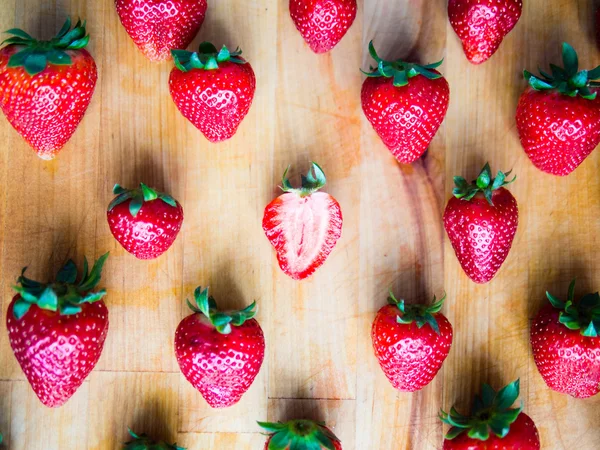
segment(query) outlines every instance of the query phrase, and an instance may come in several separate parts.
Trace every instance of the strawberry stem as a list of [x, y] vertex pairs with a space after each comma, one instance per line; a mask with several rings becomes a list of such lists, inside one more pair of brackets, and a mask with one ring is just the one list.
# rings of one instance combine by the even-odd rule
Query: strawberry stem
[[198, 52], [192, 52], [185, 50], [179, 50], [175, 49], [171, 51], [176, 67], [183, 72], [188, 72], [194, 69], [203, 70], [215, 70], [219, 68], [219, 63], [230, 62], [237, 64], [246, 64], [245, 60], [239, 57], [242, 53], [241, 49], [237, 48], [233, 53], [224, 45], [219, 51], [211, 42], [204, 42], [200, 44]]
[[322, 423], [309, 420], [292, 420], [285, 423], [279, 422], [275, 423], [265, 422], [257, 422], [271, 437], [267, 450], [306, 449], [322, 450], [321, 449], [335, 450], [335, 446], [334, 442], [340, 442], [338, 438]]
[[496, 178], [492, 178], [491, 170], [488, 162], [486, 163], [479, 175], [477, 179], [470, 184], [463, 177], [457, 176], [454, 177], [454, 183], [456, 187], [453, 190], [453, 194], [456, 198], [468, 201], [470, 201], [477, 193], [482, 192], [489, 204], [493, 206], [492, 197], [493, 191], [512, 183], [516, 180], [516, 175], [509, 181], [506, 180], [512, 171], [506, 172], [506, 173], [499, 171], [496, 176]]
[[440, 334], [439, 326], [435, 318], [434, 314], [439, 313], [442, 307], [446, 297], [445, 293], [438, 301], [434, 295], [434, 297], [431, 305], [407, 305], [403, 299], [397, 300], [390, 288], [388, 300], [388, 303], [397, 307], [403, 315], [397, 315], [397, 324], [409, 324], [413, 322], [417, 323], [418, 328], [422, 328], [426, 323], [434, 330], [436, 334]]
[[302, 198], [310, 195], [317, 191], [326, 185], [326, 177], [320, 166], [316, 162], [311, 162], [311, 167], [306, 176], [301, 175], [302, 187], [300, 188], [293, 188], [287, 176], [290, 166], [288, 166], [283, 175], [281, 189], [285, 192], [293, 192], [299, 194]]
[[546, 292], [547, 297], [554, 308], [561, 310], [559, 317], [559, 321], [571, 330], [580, 330], [582, 335], [588, 337], [596, 338], [600, 336], [600, 294], [597, 292], [592, 294], [588, 294], [582, 297], [576, 304], [574, 300], [575, 284], [575, 279], [570, 284], [568, 293], [567, 302], [563, 302], [548, 292]]
[[127, 450], [186, 450], [185, 448], [177, 446], [176, 444], [169, 444], [163, 441], [155, 441], [147, 436], [146, 434], [142, 434], [138, 435], [128, 428], [128, 431], [133, 440], [129, 441], [124, 444], [124, 449]]
[[66, 50], [77, 50], [86, 47], [89, 41], [89, 36], [86, 32], [86, 22], [78, 21], [75, 26], [71, 29], [71, 18], [67, 17], [66, 21], [57, 35], [49, 41], [38, 41], [23, 30], [16, 28], [5, 31], [12, 36], [3, 41], [0, 45], [16, 45], [24, 47], [12, 55], [7, 65], [10, 68], [23, 67], [28, 74], [32, 76], [41, 72], [46, 68], [48, 64], [61, 65], [72, 65], [72, 60]]
[[94, 292], [93, 290], [101, 280], [102, 268], [110, 253], [105, 253], [94, 264], [91, 270], [88, 274], [88, 263], [85, 257], [83, 275], [80, 281], [76, 284], [77, 272], [77, 267], [71, 259], [61, 268], [57, 274], [55, 281], [45, 284], [29, 279], [24, 276], [27, 267], [23, 268], [21, 276], [16, 280], [19, 285], [12, 287], [20, 296], [13, 306], [14, 317], [19, 320], [25, 315], [34, 304], [43, 309], [56, 312], [57, 311], [62, 315], [72, 315], [81, 312], [83, 304], [96, 302], [102, 299], [107, 293], [104, 289]]
[[405, 86], [409, 83], [409, 79], [419, 75], [423, 76], [431, 80], [437, 79], [443, 76], [439, 73], [432, 70], [442, 65], [443, 59], [435, 63], [422, 66], [414, 63], [409, 63], [402, 60], [391, 61], [387, 61], [380, 58], [377, 53], [372, 40], [369, 44], [369, 52], [372, 57], [377, 63], [377, 67], [370, 67], [370, 72], [360, 71], [368, 77], [380, 77], [393, 78], [393, 82], [394, 86], [399, 87]]
[[481, 396], [476, 395], [470, 417], [460, 414], [453, 406], [448, 414], [441, 409], [439, 417], [442, 421], [452, 427], [446, 435], [446, 439], [452, 440], [466, 431], [470, 438], [485, 441], [489, 438], [490, 432], [503, 439], [510, 431], [510, 426], [517, 419], [523, 408], [522, 404], [519, 408], [510, 408], [518, 398], [520, 381], [518, 379], [496, 392], [489, 384], [483, 384]]
[[201, 287], [197, 287], [194, 293], [195, 305], [187, 300], [188, 307], [195, 313], [200, 313], [207, 317], [220, 334], [230, 334], [232, 330], [231, 326], [240, 326], [245, 322], [253, 318], [257, 312], [257, 306], [255, 301], [245, 308], [241, 310], [229, 312], [222, 312], [218, 310], [216, 302], [213, 297], [208, 295], [208, 288], [202, 289]]
[[154, 189], [149, 187], [143, 183], [140, 183], [140, 187], [136, 189], [126, 189], [116, 183], [112, 191], [116, 196], [109, 205], [108, 210], [109, 212], [118, 205], [130, 199], [129, 210], [132, 217], [136, 217], [145, 202], [153, 201], [158, 199], [171, 206], [177, 208], [177, 202], [174, 198], [167, 194], [159, 192]]
[[579, 71], [579, 65], [577, 53], [572, 46], [567, 43], [562, 43], [562, 50], [563, 68], [550, 63], [551, 74], [546, 73], [539, 68], [540, 76], [536, 76], [525, 69], [524, 76], [532, 88], [537, 91], [556, 90], [560, 93], [567, 96], [574, 97], [578, 95], [589, 100], [594, 100], [598, 93], [590, 91], [590, 88], [600, 87], [600, 83], [592, 81], [600, 78], [600, 65], [592, 70], [583, 70]]

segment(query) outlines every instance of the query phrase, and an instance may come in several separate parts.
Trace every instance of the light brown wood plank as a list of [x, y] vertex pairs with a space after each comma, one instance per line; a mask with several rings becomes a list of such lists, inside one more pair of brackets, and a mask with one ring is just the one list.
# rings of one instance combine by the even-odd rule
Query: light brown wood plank
[[129, 440], [128, 427], [138, 434], [145, 433], [157, 439], [162, 439], [171, 443], [177, 440], [177, 432], [178, 374], [153, 374], [95, 372], [90, 376], [89, 389], [89, 398], [91, 407], [87, 416], [89, 434], [87, 448], [97, 450], [120, 448], [121, 444]]

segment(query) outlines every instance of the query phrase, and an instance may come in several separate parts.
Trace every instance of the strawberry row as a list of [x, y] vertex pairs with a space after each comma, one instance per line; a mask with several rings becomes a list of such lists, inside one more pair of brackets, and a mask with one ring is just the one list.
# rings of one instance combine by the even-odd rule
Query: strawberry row
[[[97, 71], [93, 57], [84, 49], [89, 40], [84, 23], [78, 21], [72, 29], [68, 18], [59, 33], [50, 41], [39, 41], [20, 29], [7, 30], [10, 35], [0, 53], [0, 107], [11, 124], [43, 159], [53, 159], [74, 133], [90, 103], [97, 79]], [[527, 155], [536, 167], [545, 172], [565, 176], [575, 170], [600, 142], [600, 103], [596, 90], [600, 83], [600, 66], [590, 70], [579, 70], [578, 56], [570, 44], [564, 43], [562, 50], [564, 68], [551, 64], [551, 73], [542, 72], [537, 76], [524, 70], [529, 86], [521, 96], [516, 113], [516, 124], [521, 143]], [[364, 114], [384, 143], [399, 162], [409, 164], [422, 157], [437, 132], [448, 110], [450, 95], [449, 84], [437, 69], [442, 61], [426, 65], [421, 65], [401, 60], [389, 61], [379, 58], [372, 41], [368, 49], [376, 64], [367, 74], [361, 92], [361, 101]], [[241, 50], [231, 51], [224, 46], [219, 50], [211, 43], [203, 42], [197, 52], [175, 49], [170, 50], [175, 65], [169, 77], [170, 94], [179, 111], [212, 142], [220, 142], [231, 138], [249, 111], [254, 98], [256, 81], [252, 67], [241, 55]], [[143, 44], [136, 40], [149, 57], [164, 59], [165, 50], [156, 43]], [[329, 48], [315, 44], [314, 50]]]
[[[17, 293], [9, 306], [6, 319], [10, 343], [16, 358], [36, 394], [47, 407], [58, 407], [65, 403], [76, 391], [97, 364], [108, 332], [108, 310], [103, 301], [106, 290], [96, 290], [108, 254], [104, 254], [90, 269], [85, 258], [81, 279], [77, 281], [77, 267], [70, 260], [49, 284], [25, 278], [25, 268], [14, 287]], [[255, 319], [256, 303], [238, 311], [221, 312], [206, 288], [197, 287], [189, 307], [193, 313], [180, 322], [175, 334], [175, 354], [182, 373], [213, 408], [229, 407], [238, 402], [254, 381], [264, 361], [265, 341], [261, 327]], [[587, 295], [575, 303], [573, 282], [565, 303], [549, 294], [550, 304], [539, 313], [532, 323], [531, 342], [535, 362], [548, 387], [581, 399], [597, 394], [600, 389], [600, 296], [596, 293]], [[313, 162], [300, 188], [293, 188], [285, 170], [282, 182], [283, 193], [265, 207], [263, 229], [276, 250], [281, 270], [294, 279], [305, 279], [324, 263], [342, 232], [341, 207], [331, 195], [319, 191], [326, 183], [325, 173]], [[493, 277], [508, 254], [518, 221], [516, 200], [504, 186], [510, 182], [501, 171], [494, 179], [487, 164], [475, 182], [470, 184], [460, 177], [455, 178], [456, 187], [444, 213], [444, 224], [462, 266], [473, 280], [483, 282]], [[407, 392], [420, 390], [430, 383], [439, 371], [451, 348], [453, 332], [451, 324], [441, 312], [444, 298], [427, 305], [408, 305], [390, 293], [389, 304], [378, 311], [372, 326], [372, 341], [375, 355], [385, 375], [396, 389]], [[139, 188], [130, 190], [115, 185], [115, 197], [108, 207], [107, 218], [113, 236], [129, 252], [141, 259], [156, 258], [166, 251], [175, 240], [183, 222], [183, 207], [172, 197], [141, 184]], [[450, 414], [442, 413], [442, 419], [454, 427], [447, 436], [447, 448], [472, 440], [505, 439], [513, 429], [520, 429], [521, 409], [510, 409], [516, 398], [518, 384], [509, 389], [511, 402], [484, 385], [482, 406], [475, 408], [470, 417], [462, 416], [452, 409]], [[537, 436], [533, 422], [525, 416], [526, 428]], [[473, 255], [463, 249], [476, 249]]]

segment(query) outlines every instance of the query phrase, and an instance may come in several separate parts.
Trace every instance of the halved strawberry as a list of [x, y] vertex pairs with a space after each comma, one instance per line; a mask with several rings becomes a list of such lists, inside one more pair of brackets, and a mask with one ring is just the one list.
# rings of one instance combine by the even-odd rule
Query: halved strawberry
[[342, 446], [340, 441], [334, 433], [322, 423], [309, 420], [292, 420], [285, 423], [279, 422], [275, 423], [263, 422], [257, 422], [270, 436], [265, 444], [264, 450], [342, 450]]
[[145, 434], [139, 434], [134, 433], [131, 429], [127, 429], [132, 439], [124, 444], [123, 450], [187, 450], [183, 447], [178, 446], [175, 444], [169, 444], [163, 441], [156, 441]]
[[483, 384], [481, 396], [475, 396], [472, 410], [470, 416], [461, 415], [453, 406], [449, 414], [442, 410], [440, 414], [440, 420], [452, 427], [446, 435], [443, 445], [443, 450], [540, 450], [540, 442], [537, 429], [531, 418], [522, 412], [523, 407], [510, 408], [519, 396], [519, 379], [496, 392], [489, 384]]
[[288, 168], [283, 175], [282, 184], [282, 189], [285, 193], [275, 199], [265, 209], [262, 225], [267, 237], [277, 252], [277, 256], [281, 269], [292, 278], [298, 280], [305, 279], [323, 264], [333, 249], [337, 241], [341, 236], [343, 219], [339, 203], [329, 194], [317, 191], [327, 184], [324, 172], [314, 161], [307, 175], [302, 177], [302, 188], [297, 189], [293, 188], [287, 176]]

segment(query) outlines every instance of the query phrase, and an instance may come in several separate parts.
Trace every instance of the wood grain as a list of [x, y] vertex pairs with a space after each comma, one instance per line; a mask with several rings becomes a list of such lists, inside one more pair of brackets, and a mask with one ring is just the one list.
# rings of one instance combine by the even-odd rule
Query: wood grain
[[[2, 0], [0, 30], [20, 26], [35, 35], [50, 37], [68, 15], [86, 17], [100, 77], [93, 100], [79, 130], [54, 162], [40, 161], [2, 117], [0, 121], [0, 306], [0, 431], [6, 437], [1, 449], [54, 450], [114, 450], [127, 438], [127, 425], [193, 449], [259, 450], [265, 441], [255, 420], [284, 420], [299, 416], [326, 421], [342, 439], [345, 450], [440, 449], [445, 429], [437, 417], [438, 409], [456, 404], [465, 409], [482, 380], [498, 386], [520, 376], [525, 410], [538, 424], [544, 450], [600, 449], [600, 397], [580, 401], [549, 391], [536, 370], [528, 343], [528, 324], [543, 302], [546, 289], [564, 296], [570, 279], [578, 277], [578, 294], [600, 288], [598, 241], [600, 206], [599, 152], [594, 153], [569, 178], [557, 178], [537, 172], [520, 148], [513, 115], [524, 84], [520, 71], [559, 61], [560, 43], [567, 40], [578, 50], [582, 66], [594, 67], [600, 59], [593, 41], [592, 2], [585, 0], [526, 0], [522, 19], [495, 56], [482, 66], [470, 66], [447, 20], [445, 0], [360, 0], [357, 20], [344, 40], [329, 55], [313, 55], [293, 26], [285, 0], [210, 1], [207, 19], [193, 46], [204, 40], [241, 48], [257, 74], [257, 95], [251, 110], [233, 140], [217, 145], [210, 144], [177, 111], [168, 94], [169, 64], [151, 64], [141, 55], [120, 25], [112, 0]], [[25, 265], [31, 277], [46, 279], [68, 258], [96, 257], [110, 250], [102, 284], [109, 291], [110, 330], [100, 364], [69, 403], [58, 410], [46, 410], [33, 394], [10, 350], [4, 321], [14, 281]], [[197, 285], [207, 286], [223, 308], [239, 308], [256, 299], [267, 342], [267, 357], [257, 381], [239, 404], [227, 410], [211, 410], [179, 372], [173, 352], [173, 335], [178, 322], [188, 314], [185, 302]], [[398, 165], [361, 114], [360, 99], [361, 75], [357, 68], [369, 69], [368, 43], [372, 38], [382, 56], [430, 62], [445, 58], [441, 69], [452, 87], [448, 116], [423, 159], [410, 166]], [[441, 218], [454, 174], [473, 178], [486, 160], [494, 170], [513, 168], [519, 179], [510, 188], [520, 204], [520, 224], [513, 249], [495, 280], [477, 287], [465, 277], [444, 234]], [[343, 236], [326, 264], [310, 280], [295, 282], [282, 273], [260, 225], [264, 206], [277, 195], [281, 175], [289, 164], [294, 178], [305, 172], [311, 159], [323, 166], [329, 180], [326, 189], [340, 201], [344, 216]], [[424, 302], [445, 291], [448, 299], [444, 310], [455, 329], [454, 346], [439, 376], [419, 394], [396, 393], [380, 371], [371, 349], [370, 326], [376, 311], [384, 305], [389, 287], [409, 302]], [[114, 182], [130, 186], [142, 181], [169, 192], [183, 204], [186, 218], [180, 236], [168, 253], [153, 262], [136, 261], [113, 240], [104, 216]]]

